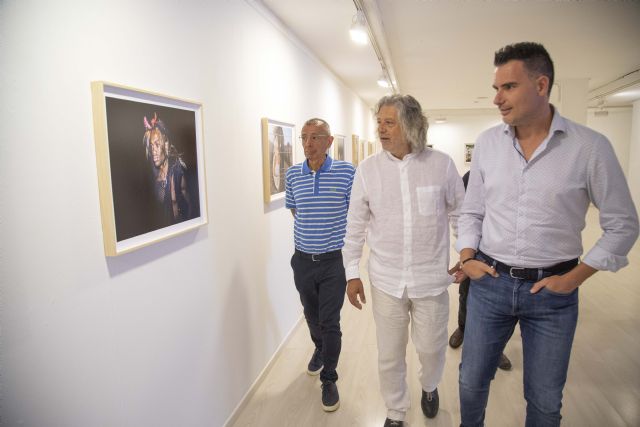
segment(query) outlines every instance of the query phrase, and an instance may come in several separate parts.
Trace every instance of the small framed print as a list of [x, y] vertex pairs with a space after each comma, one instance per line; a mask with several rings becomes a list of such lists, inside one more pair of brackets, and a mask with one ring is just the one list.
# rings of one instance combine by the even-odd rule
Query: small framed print
[[333, 153], [332, 157], [337, 160], [343, 160], [345, 159], [344, 152], [344, 148], [345, 136], [340, 134], [335, 134], [334, 137], [333, 143], [332, 145], [333, 149]]
[[359, 158], [360, 151], [359, 136], [355, 134], [352, 134], [352, 163], [355, 167], [359, 164], [360, 156]]
[[472, 159], [473, 152], [475, 144], [465, 144], [464, 153], [464, 160], [466, 164], [467, 164], [471, 163]]
[[93, 107], [93, 116], [104, 247], [106, 256], [116, 256], [207, 224], [207, 207], [202, 122], [202, 107], [199, 103], [101, 81], [91, 83]]
[[262, 127], [263, 178], [263, 195], [265, 204], [285, 197], [285, 178], [287, 169], [294, 164], [294, 157], [293, 146], [295, 135], [295, 125], [267, 118], [263, 118], [261, 123]]

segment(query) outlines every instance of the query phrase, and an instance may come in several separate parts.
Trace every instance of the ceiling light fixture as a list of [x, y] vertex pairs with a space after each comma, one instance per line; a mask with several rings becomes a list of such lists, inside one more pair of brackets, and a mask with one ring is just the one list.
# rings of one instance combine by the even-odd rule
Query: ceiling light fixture
[[380, 87], [387, 88], [391, 87], [391, 85], [384, 74], [383, 74], [378, 78], [377, 83]]
[[355, 43], [363, 45], [367, 44], [369, 39], [368, 35], [365, 15], [362, 10], [358, 10], [356, 14], [353, 17], [351, 26], [350, 31], [350, 37]]
[[442, 124], [447, 122], [447, 121], [446, 117], [440, 116], [442, 117], [438, 117], [433, 121], [437, 124]]

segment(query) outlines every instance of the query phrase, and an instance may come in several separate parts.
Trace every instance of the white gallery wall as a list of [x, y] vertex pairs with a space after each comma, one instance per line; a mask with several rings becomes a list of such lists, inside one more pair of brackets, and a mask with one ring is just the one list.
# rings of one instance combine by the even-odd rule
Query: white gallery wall
[[[162, 0], [132, 2], [121, 0], [58, 1], [4, 0], [0, 4], [0, 115], [0, 178], [2, 185], [0, 212], [2, 302], [2, 402], [0, 425], [43, 427], [186, 427], [223, 425], [301, 316], [301, 308], [288, 263], [293, 250], [291, 216], [281, 201], [265, 206], [262, 200], [260, 118], [267, 117], [296, 124], [298, 132], [305, 119], [319, 115], [333, 124], [333, 131], [372, 139], [374, 130], [368, 107], [252, 2], [187, 0], [180, 2]], [[202, 103], [209, 224], [194, 231], [118, 257], [106, 258], [103, 252], [92, 119], [90, 81], [103, 80]]]

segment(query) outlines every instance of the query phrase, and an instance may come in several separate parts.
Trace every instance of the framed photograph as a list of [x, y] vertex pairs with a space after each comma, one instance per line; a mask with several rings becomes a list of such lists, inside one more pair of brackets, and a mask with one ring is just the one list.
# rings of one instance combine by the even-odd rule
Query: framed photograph
[[343, 160], [345, 159], [344, 152], [344, 148], [345, 136], [343, 135], [338, 134], [334, 135], [334, 140], [332, 145], [333, 149], [333, 153], [332, 157], [337, 160]]
[[295, 135], [295, 125], [266, 118], [262, 118], [262, 124], [263, 179], [263, 190], [264, 202], [268, 203], [285, 197], [285, 177], [287, 169], [294, 164], [294, 159], [293, 146]]
[[202, 104], [106, 82], [97, 81], [92, 83], [93, 118], [104, 246], [106, 256], [116, 256], [196, 228], [208, 223], [202, 121]]
[[465, 144], [464, 155], [464, 160], [466, 164], [471, 163], [474, 146], [476, 144]]
[[359, 136], [355, 134], [352, 134], [352, 164], [356, 167], [359, 163], [360, 158], [359, 157], [360, 150], [359, 145], [360, 147], [359, 140]]

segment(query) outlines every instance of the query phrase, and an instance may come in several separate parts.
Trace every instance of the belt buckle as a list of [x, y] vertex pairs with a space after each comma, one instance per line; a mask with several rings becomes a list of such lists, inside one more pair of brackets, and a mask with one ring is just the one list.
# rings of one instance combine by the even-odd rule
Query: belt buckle
[[514, 274], [514, 270], [521, 270], [523, 273], [525, 269], [524, 267], [510, 267], [509, 272], [510, 277], [514, 279], [519, 279], [521, 280], [525, 278], [523, 277], [515, 276]]
[[315, 257], [321, 255], [319, 254], [311, 254], [311, 258], [313, 262], [318, 262], [321, 260], [318, 258]]

